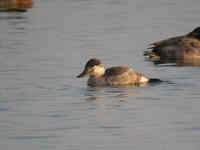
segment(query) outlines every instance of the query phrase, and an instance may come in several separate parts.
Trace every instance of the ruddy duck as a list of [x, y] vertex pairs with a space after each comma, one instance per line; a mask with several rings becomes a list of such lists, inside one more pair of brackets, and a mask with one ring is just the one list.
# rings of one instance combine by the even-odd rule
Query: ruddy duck
[[169, 60], [174, 61], [172, 60], [190, 61], [195, 59], [199, 59], [200, 61], [200, 27], [197, 27], [191, 32], [185, 35], [181, 36], [174, 37], [164, 40], [150, 44], [154, 46], [148, 49], [151, 49], [151, 51], [145, 51], [144, 54], [145, 55], [149, 56], [153, 61], [165, 61]]
[[137, 86], [145, 84], [152, 81], [162, 81], [158, 79], [151, 79], [147, 77], [142, 74], [138, 73], [132, 69], [127, 67], [118, 66], [116, 67], [112, 67], [105, 70], [103, 65], [101, 61], [99, 59], [95, 58], [94, 58], [92, 59], [91, 59], [87, 62], [83, 71], [80, 75], [76, 76], [79, 78], [85, 77], [85, 76], [89, 75], [88, 84], [90, 86], [123, 86], [130, 85]]

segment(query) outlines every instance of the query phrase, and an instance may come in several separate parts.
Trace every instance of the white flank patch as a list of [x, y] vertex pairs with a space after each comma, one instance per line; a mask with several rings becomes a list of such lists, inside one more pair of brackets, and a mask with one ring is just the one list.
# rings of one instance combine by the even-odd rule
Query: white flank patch
[[145, 83], [149, 81], [149, 79], [143, 76], [142, 76], [140, 80], [141, 83]]

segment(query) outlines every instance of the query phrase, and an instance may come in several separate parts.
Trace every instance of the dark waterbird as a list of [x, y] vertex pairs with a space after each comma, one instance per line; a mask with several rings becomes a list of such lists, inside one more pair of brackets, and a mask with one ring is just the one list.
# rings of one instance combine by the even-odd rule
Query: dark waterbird
[[189, 65], [200, 66], [200, 27], [197, 27], [191, 32], [185, 35], [181, 36], [174, 37], [159, 41], [151, 44], [153, 46], [149, 48], [150, 50], [144, 52], [144, 55], [148, 56], [150, 59], [151, 60], [156, 63], [169, 63], [173, 62], [178, 64], [179, 65]]

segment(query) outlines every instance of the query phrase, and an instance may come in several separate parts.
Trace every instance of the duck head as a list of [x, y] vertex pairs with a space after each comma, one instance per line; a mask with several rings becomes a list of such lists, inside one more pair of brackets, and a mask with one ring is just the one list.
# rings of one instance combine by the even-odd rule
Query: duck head
[[83, 72], [78, 75], [77, 78], [80, 78], [85, 77], [89, 75], [89, 76], [93, 76], [96, 77], [101, 76], [103, 75], [105, 71], [104, 67], [102, 63], [99, 59], [95, 58], [90, 59], [88, 62], [87, 62], [83, 71]]

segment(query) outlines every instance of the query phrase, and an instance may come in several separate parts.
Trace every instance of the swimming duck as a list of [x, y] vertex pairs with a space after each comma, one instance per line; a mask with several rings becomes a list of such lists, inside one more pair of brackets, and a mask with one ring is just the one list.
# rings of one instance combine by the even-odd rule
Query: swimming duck
[[188, 61], [196, 59], [199, 59], [200, 61], [200, 27], [197, 27], [191, 32], [185, 35], [181, 36], [174, 37], [164, 40], [163, 40], [150, 44], [154, 46], [148, 49], [151, 49], [151, 51], [145, 51], [144, 54], [145, 55], [149, 56], [153, 61], [156, 60], [154, 61], [178, 60]]
[[83, 71], [81, 74], [76, 77], [80, 78], [84, 77], [88, 75], [89, 75], [88, 84], [90, 86], [119, 86], [132, 85], [136, 86], [144, 84], [149, 82], [156, 81], [162, 81], [158, 79], [151, 79], [147, 77], [142, 74], [138, 73], [132, 69], [127, 67], [119, 66], [109, 68], [105, 70], [103, 63], [98, 59], [96, 58], [92, 58], [87, 62]]

